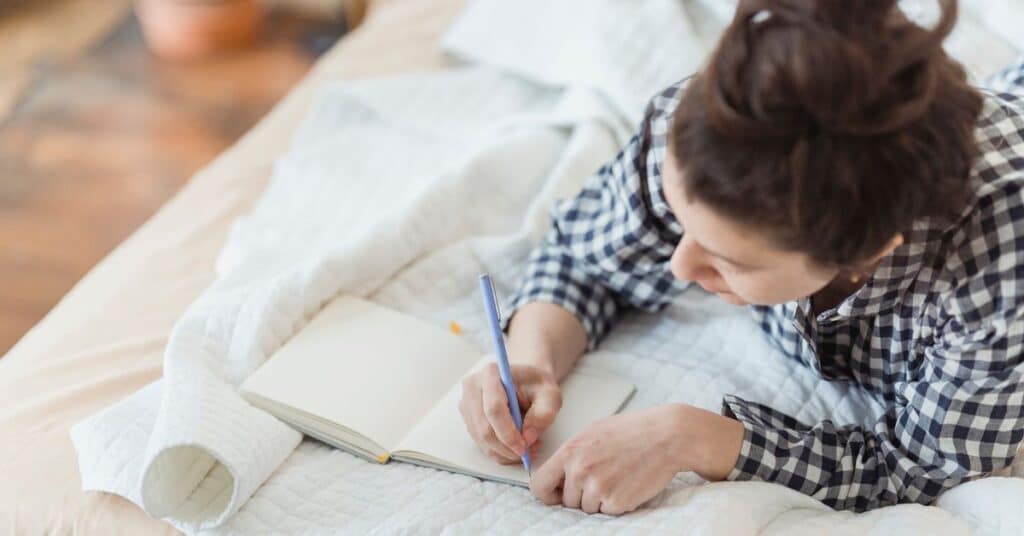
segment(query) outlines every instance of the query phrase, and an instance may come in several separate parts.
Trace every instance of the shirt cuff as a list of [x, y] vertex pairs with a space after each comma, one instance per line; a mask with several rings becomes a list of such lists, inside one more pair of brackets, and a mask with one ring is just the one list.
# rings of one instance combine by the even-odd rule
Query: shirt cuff
[[[723, 414], [739, 421], [744, 426], [744, 434], [739, 455], [733, 468], [727, 476], [727, 480], [756, 480], [781, 483], [807, 493], [813, 492], [817, 485], [795, 471], [796, 467], [787, 467], [790, 463], [786, 446], [800, 441], [800, 431], [809, 431], [808, 427], [792, 418], [764, 405], [750, 402], [734, 395], [726, 395], [723, 399]], [[803, 472], [815, 470], [813, 465], [797, 464], [802, 466]]]
[[610, 327], [613, 319], [617, 313], [617, 306], [612, 302], [610, 306], [603, 307], [599, 302], [594, 301], [582, 303], [582, 296], [572, 296], [579, 291], [573, 286], [565, 286], [561, 296], [548, 291], [542, 287], [536, 287], [516, 294], [509, 303], [506, 313], [502, 315], [501, 324], [501, 329], [507, 333], [508, 326], [515, 313], [526, 304], [536, 302], [548, 303], [559, 306], [571, 313], [579, 320], [583, 327], [587, 338], [587, 351], [593, 351]]

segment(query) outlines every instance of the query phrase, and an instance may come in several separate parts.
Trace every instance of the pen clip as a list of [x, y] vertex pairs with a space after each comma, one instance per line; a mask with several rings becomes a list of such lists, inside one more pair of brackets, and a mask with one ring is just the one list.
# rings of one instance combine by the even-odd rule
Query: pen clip
[[489, 276], [487, 277], [493, 300], [495, 314], [500, 326], [502, 316], [501, 315], [500, 304], [499, 306], [495, 285], [493, 279]]

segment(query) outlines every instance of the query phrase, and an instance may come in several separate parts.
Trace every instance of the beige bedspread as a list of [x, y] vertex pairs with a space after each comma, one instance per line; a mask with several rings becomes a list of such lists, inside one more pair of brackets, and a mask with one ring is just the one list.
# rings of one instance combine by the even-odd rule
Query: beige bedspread
[[92, 270], [37, 326], [0, 360], [0, 534], [82, 533], [93, 534], [175, 533], [171, 526], [153, 519], [121, 497], [81, 491], [77, 462], [68, 434], [70, 425], [148, 384], [160, 376], [163, 350], [170, 328], [191, 301], [214, 279], [213, 263], [233, 220], [246, 211], [265, 187], [274, 157], [283, 152], [317, 85], [323, 81], [439, 68], [447, 64], [435, 45], [441, 32], [462, 7], [464, 0], [380, 0], [372, 3], [363, 23], [316, 64], [314, 71], [247, 135], [199, 173], [151, 219]]

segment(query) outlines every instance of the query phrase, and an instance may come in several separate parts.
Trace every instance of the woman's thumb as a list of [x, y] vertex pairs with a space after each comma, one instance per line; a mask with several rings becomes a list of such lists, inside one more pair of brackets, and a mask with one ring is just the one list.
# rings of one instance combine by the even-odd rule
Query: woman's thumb
[[541, 392], [534, 398], [524, 418], [523, 429], [523, 438], [528, 446], [533, 444], [554, 421], [562, 402], [560, 394], [557, 390], [549, 389]]

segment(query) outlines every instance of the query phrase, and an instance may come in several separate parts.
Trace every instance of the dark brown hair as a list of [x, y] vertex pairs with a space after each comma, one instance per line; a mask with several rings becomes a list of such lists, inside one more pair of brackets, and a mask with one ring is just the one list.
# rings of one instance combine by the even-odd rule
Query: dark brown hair
[[764, 228], [779, 247], [806, 253], [817, 262], [839, 266], [859, 263], [878, 253], [896, 233], [908, 231], [915, 220], [925, 217], [953, 217], [963, 210], [970, 194], [968, 178], [976, 152], [974, 129], [983, 99], [967, 82], [963, 68], [945, 54], [940, 44], [956, 22], [956, 0], [940, 0], [941, 17], [930, 30], [908, 21], [894, 0], [743, 0], [704, 69], [690, 81], [673, 116], [670, 146], [682, 172], [686, 193], [731, 220]]

